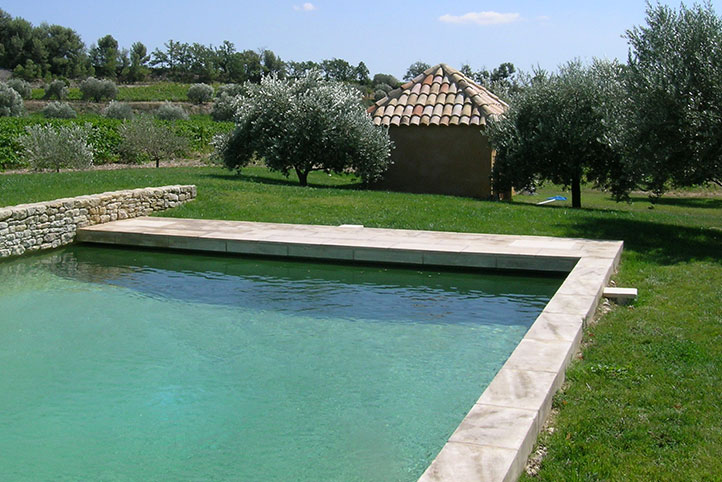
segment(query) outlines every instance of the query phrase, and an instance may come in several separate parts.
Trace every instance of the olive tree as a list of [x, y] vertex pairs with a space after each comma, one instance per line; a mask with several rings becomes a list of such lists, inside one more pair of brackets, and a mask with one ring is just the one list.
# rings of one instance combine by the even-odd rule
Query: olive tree
[[309, 173], [314, 170], [333, 172], [353, 171], [366, 183], [378, 180], [389, 165], [391, 143], [386, 129], [375, 126], [362, 104], [357, 90], [342, 83], [324, 80], [319, 72], [312, 71], [294, 80], [282, 80], [274, 76], [265, 76], [259, 85], [247, 85], [247, 93], [236, 98], [235, 128], [225, 141], [216, 144], [221, 158], [229, 169], [239, 169], [249, 163], [254, 157], [263, 158], [267, 166], [288, 176], [291, 170], [295, 171], [302, 186], [306, 186]]
[[213, 98], [214, 91], [213, 87], [207, 84], [201, 83], [198, 83], [191, 85], [187, 93], [188, 98], [192, 103], [197, 104], [201, 104], [205, 103], [209, 101]]
[[506, 115], [491, 123], [489, 130], [490, 141], [496, 152], [493, 179], [496, 192], [506, 192], [512, 188], [532, 190], [541, 182], [548, 181], [571, 188], [573, 207], [581, 208], [581, 183], [592, 182], [606, 187], [614, 181], [616, 174], [622, 167], [620, 154], [607, 139], [607, 128], [601, 100], [603, 89], [599, 89], [599, 81], [595, 68], [586, 67], [577, 62], [571, 62], [561, 67], [556, 74], [537, 73], [514, 98]]
[[0, 83], [0, 116], [22, 116], [24, 113], [24, 106], [22, 98], [20, 94], [12, 88], [4, 83]]
[[112, 100], [117, 96], [118, 92], [116, 84], [111, 80], [106, 79], [100, 80], [93, 77], [89, 77], [80, 83], [79, 87], [84, 100], [93, 100], [98, 103], [104, 99]]
[[218, 87], [211, 111], [212, 118], [216, 121], [232, 121], [235, 113], [235, 98], [240, 95], [244, 94], [246, 92], [244, 84], [227, 84]]
[[9, 87], [13, 89], [20, 94], [23, 99], [32, 99], [32, 88], [30, 84], [26, 81], [22, 79], [16, 78], [10, 78], [6, 83]]
[[117, 129], [121, 139], [118, 149], [121, 159], [130, 163], [141, 163], [148, 160], [153, 161], [158, 169], [161, 160], [183, 155], [188, 149], [188, 140], [178, 135], [168, 127], [155, 122], [150, 117], [141, 117], [124, 123]]
[[64, 81], [58, 79], [53, 81], [49, 84], [45, 86], [45, 90], [44, 99], [50, 99], [55, 98], [58, 100], [64, 100], [68, 95], [68, 90], [67, 86]]
[[46, 170], [54, 170], [59, 172], [61, 168], [84, 169], [92, 167], [94, 156], [94, 150], [89, 141], [92, 129], [91, 124], [59, 126], [34, 124], [26, 127], [26, 134], [17, 139], [21, 148], [20, 155], [34, 169], [39, 171]]
[[632, 108], [626, 110], [625, 129], [623, 140], [631, 156], [638, 165], [642, 186], [660, 196], [669, 184], [685, 186], [712, 182], [722, 186], [722, 19], [714, 13], [710, 3], [687, 8], [682, 4], [678, 11], [661, 4], [647, 6], [646, 25], [630, 29], [626, 35], [630, 45], [629, 61], [625, 77], [628, 96]]

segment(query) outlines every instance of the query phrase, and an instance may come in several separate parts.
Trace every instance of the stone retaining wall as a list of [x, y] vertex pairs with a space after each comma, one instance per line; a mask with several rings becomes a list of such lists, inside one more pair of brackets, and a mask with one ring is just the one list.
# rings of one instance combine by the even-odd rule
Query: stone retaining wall
[[75, 238], [77, 228], [118, 220], [143, 216], [177, 206], [196, 197], [196, 185], [175, 185], [159, 187], [110, 192], [0, 208], [0, 258], [21, 255], [27, 252], [54, 248], [71, 243]]

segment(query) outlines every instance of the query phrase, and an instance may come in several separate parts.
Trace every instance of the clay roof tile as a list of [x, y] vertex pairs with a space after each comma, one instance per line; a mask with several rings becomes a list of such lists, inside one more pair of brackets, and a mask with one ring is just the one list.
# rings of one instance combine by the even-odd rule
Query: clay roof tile
[[367, 110], [376, 125], [394, 126], [401, 125], [486, 125], [487, 118], [499, 117], [506, 111], [507, 105], [491, 92], [456, 70], [445, 64], [440, 64], [428, 69], [375, 103]]

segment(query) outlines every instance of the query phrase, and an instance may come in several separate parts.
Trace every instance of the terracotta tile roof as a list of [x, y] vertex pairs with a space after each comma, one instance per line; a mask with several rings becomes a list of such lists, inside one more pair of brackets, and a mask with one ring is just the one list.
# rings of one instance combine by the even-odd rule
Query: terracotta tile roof
[[430, 68], [374, 104], [368, 110], [375, 124], [387, 126], [412, 125], [486, 125], [487, 119], [503, 114], [509, 106], [483, 86], [476, 83], [457, 70], [445, 64], [441, 64]]

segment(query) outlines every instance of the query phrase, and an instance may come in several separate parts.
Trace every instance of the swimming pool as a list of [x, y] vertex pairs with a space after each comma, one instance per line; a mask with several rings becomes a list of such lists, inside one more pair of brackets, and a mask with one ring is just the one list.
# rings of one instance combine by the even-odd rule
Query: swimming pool
[[9, 478], [33, 480], [50, 478], [165, 479], [357, 479], [414, 480], [424, 471], [560, 285], [562, 278], [516, 276], [270, 260], [77, 246], [61, 251], [0, 263], [0, 466]]

